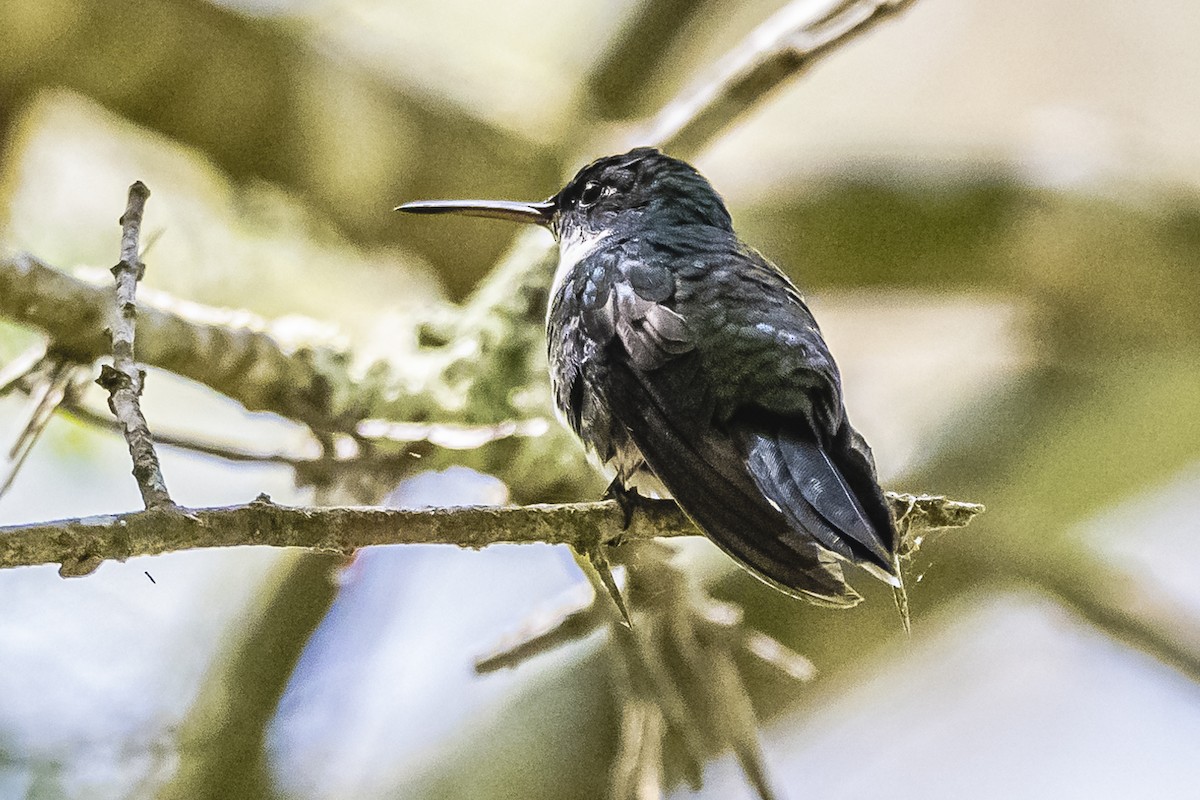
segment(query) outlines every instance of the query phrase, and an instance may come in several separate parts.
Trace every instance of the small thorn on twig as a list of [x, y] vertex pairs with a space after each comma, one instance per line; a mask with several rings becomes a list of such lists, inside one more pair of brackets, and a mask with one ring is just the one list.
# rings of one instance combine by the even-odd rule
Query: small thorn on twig
[[629, 629], [633, 628], [632, 620], [628, 609], [613, 575], [610, 562], [599, 545], [588, 552], [588, 559], [597, 572], [602, 584], [622, 616], [624, 623]]
[[603, 545], [594, 542], [587, 544], [572, 544], [576, 562], [584, 573], [592, 587], [598, 602], [601, 594], [607, 594], [620, 614], [622, 622], [627, 629], [632, 630], [632, 619], [613, 575], [610, 562], [602, 549]]

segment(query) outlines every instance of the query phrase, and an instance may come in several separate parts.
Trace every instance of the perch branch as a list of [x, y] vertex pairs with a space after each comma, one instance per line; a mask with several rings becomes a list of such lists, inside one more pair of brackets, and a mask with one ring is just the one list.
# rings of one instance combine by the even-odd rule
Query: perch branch
[[[497, 543], [527, 543], [568, 544], [584, 553], [610, 542], [697, 534], [695, 529], [673, 501], [649, 501], [639, 507], [628, 530], [622, 531], [623, 513], [614, 501], [515, 507], [474, 507], [415, 511], [359, 507], [308, 508], [281, 506], [262, 498], [246, 505], [206, 509], [150, 510], [114, 515], [106, 515], [0, 528], [0, 568], [59, 563], [66, 575], [87, 574], [102, 562], [200, 548], [248, 546], [298, 547], [327, 552], [350, 553], [362, 547], [391, 544], [446, 544], [475, 549]], [[951, 526], [965, 525], [983, 507], [936, 497], [923, 497], [914, 505], [923, 510], [912, 517], [911, 532], [929, 531], [928, 521], [941, 520]], [[910, 507], [910, 501], [898, 495], [888, 495], [897, 514]]]
[[167, 489], [148, 424], [139, 405], [144, 383], [144, 373], [135, 362], [136, 308], [137, 284], [144, 275], [145, 267], [139, 256], [139, 239], [145, 203], [151, 193], [143, 183], [136, 181], [129, 188], [126, 212], [121, 216], [122, 233], [120, 261], [111, 270], [114, 276], [116, 311], [111, 328], [113, 364], [103, 366], [97, 384], [109, 392], [109, 408], [121, 425], [133, 462], [133, 473], [146, 509], [167, 509], [176, 507]]

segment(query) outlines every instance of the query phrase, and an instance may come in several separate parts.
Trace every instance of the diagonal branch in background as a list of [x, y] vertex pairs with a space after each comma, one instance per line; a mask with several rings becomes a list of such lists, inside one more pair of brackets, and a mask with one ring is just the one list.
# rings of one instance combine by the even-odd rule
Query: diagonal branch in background
[[714, 140], [734, 121], [766, 96], [816, 62], [819, 58], [869, 30], [882, 21], [912, 5], [915, 0], [839, 0], [814, 14], [811, 3], [790, 3], [757, 28], [715, 66], [714, 75], [706, 77], [667, 104], [643, 132], [634, 137], [633, 144], [655, 144], [674, 152], [693, 153]]
[[[150, 510], [117, 515], [106, 515], [0, 528], [0, 568], [59, 563], [65, 575], [88, 574], [104, 561], [202, 548], [248, 546], [301, 547], [323, 552], [350, 553], [362, 547], [391, 544], [445, 544], [476, 549], [497, 543], [529, 543], [568, 544], [583, 553], [613, 542], [699, 534], [673, 501], [648, 501], [639, 505], [628, 530], [622, 530], [623, 512], [614, 501], [514, 507], [476, 507], [422, 510], [401, 510], [365, 507], [304, 508], [276, 505], [264, 496], [246, 505], [206, 509]], [[895, 514], [908, 513], [912, 535], [939, 529], [966, 526], [984, 507], [943, 498], [888, 494]]]
[[671, 63], [681, 41], [693, 34], [693, 22], [717, 11], [717, 0], [645, 0], [626, 12], [618, 30], [602, 50], [584, 79], [592, 115], [606, 120], [633, 119], [667, 99], [663, 93], [670, 90], [663, 72]]
[[109, 408], [120, 424], [133, 461], [133, 473], [146, 509], [170, 509], [176, 507], [168, 492], [148, 425], [139, 405], [144, 383], [144, 373], [135, 362], [136, 300], [137, 283], [143, 278], [145, 267], [139, 256], [139, 239], [145, 204], [150, 194], [148, 188], [139, 180], [129, 187], [126, 211], [120, 219], [122, 234], [120, 262], [111, 269], [115, 279], [115, 313], [111, 329], [113, 366], [104, 365], [96, 383], [109, 392]]

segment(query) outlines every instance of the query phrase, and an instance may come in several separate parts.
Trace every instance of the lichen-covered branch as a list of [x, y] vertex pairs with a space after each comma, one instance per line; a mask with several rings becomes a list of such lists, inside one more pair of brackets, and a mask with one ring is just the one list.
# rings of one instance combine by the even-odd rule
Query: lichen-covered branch
[[[544, 421], [550, 405], [541, 360], [541, 296], [529, 288], [496, 286], [496, 293], [489, 292], [456, 313], [461, 335], [457, 345], [423, 350], [401, 341], [389, 361], [363, 362], [328, 322], [289, 320], [286, 325], [270, 322], [244, 310], [222, 309], [177, 299], [161, 291], [142, 290], [138, 304], [138, 362], [170, 371], [213, 388], [254, 411], [269, 411], [305, 424], [319, 433], [343, 433], [382, 444], [399, 437], [390, 422], [404, 422], [402, 433], [452, 450], [512, 437], [538, 441], [536, 459], [545, 462], [548, 451], [572, 451], [564, 432]], [[25, 254], [0, 255], [0, 315], [40, 329], [48, 335], [58, 356], [88, 365], [107, 354], [111, 346], [104, 331], [111, 312], [111, 290], [69, 275]], [[500, 461], [471, 465], [504, 470]], [[537, 381], [523, 391], [513, 391], [527, 382]]]
[[[263, 498], [245, 505], [205, 509], [149, 510], [0, 528], [0, 568], [58, 563], [66, 575], [88, 574], [104, 561], [201, 548], [248, 546], [297, 547], [348, 554], [362, 547], [391, 544], [443, 544], [474, 548], [501, 543], [530, 543], [567, 544], [584, 553], [606, 543], [697, 534], [696, 530], [673, 501], [649, 501], [639, 505], [628, 530], [622, 530], [623, 513], [614, 501], [511, 507], [477, 507], [423, 510], [401, 510], [360, 507], [309, 508], [281, 506]], [[941, 520], [963, 526], [983, 507], [936, 497], [918, 498], [911, 528], [913, 532], [928, 530], [927, 520]], [[907, 498], [889, 494], [897, 514], [912, 506]]]
[[[156, 294], [151, 298], [143, 298], [137, 320], [143, 336], [139, 349], [140, 362], [173, 372], [206, 385], [242, 403], [248, 410], [271, 411], [321, 430], [335, 430], [350, 424], [352, 419], [382, 415], [370, 413], [372, 378], [354, 380], [350, 374], [352, 360], [345, 346], [328, 333], [328, 326], [314, 322], [310, 333], [294, 328], [286, 331], [244, 311], [214, 309]], [[105, 356], [110, 346], [106, 333], [111, 298], [107, 290], [64, 273], [25, 254], [0, 256], [0, 316], [41, 329], [51, 338], [57, 351], [86, 364]]]

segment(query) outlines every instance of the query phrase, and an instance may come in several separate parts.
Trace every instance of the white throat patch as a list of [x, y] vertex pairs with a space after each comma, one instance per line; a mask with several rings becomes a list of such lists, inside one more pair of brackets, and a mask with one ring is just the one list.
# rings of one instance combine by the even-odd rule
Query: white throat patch
[[568, 275], [578, 263], [595, 251], [611, 234], [612, 230], [588, 231], [578, 229], [569, 235], [562, 237], [559, 241], [559, 261], [550, 289], [550, 297], [554, 298]]

